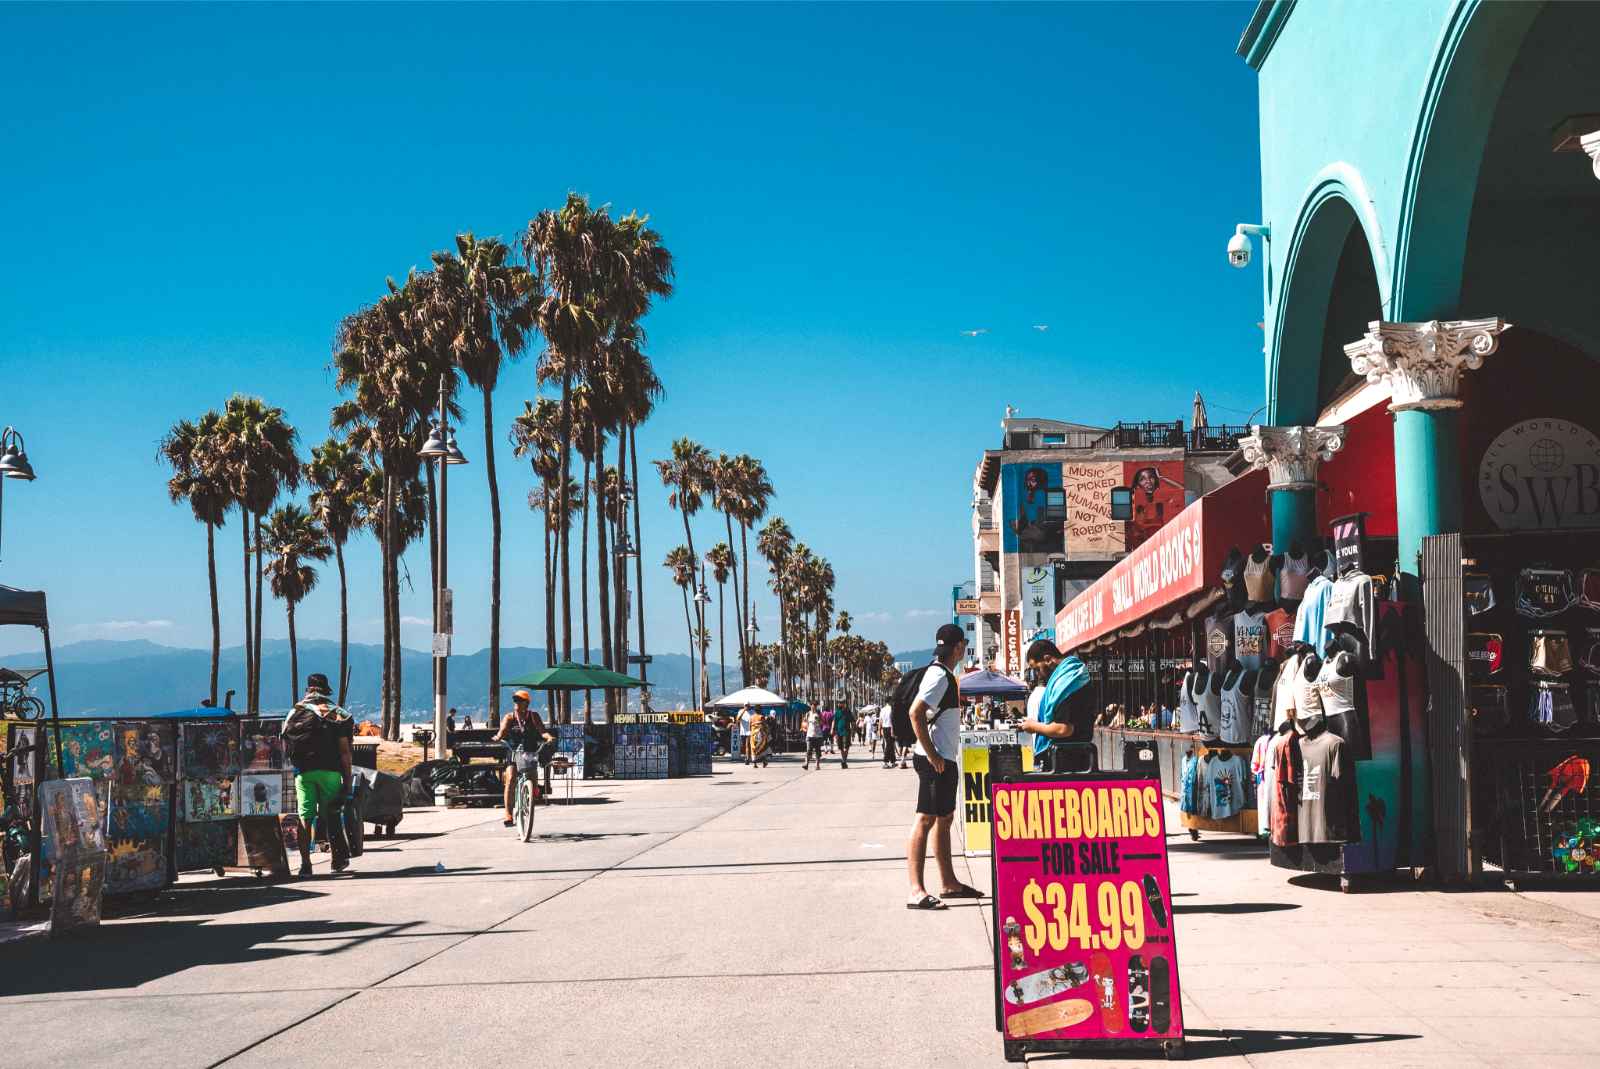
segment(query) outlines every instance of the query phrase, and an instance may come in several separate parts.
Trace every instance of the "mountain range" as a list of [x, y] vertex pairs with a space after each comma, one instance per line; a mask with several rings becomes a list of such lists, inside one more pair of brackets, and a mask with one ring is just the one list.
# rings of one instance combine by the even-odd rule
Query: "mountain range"
[[[195, 707], [206, 695], [209, 682], [209, 650], [165, 646], [146, 640], [88, 640], [54, 647], [58, 699], [62, 716], [81, 713], [134, 715]], [[488, 650], [451, 656], [449, 663], [449, 702], [462, 715], [482, 716], [487, 707]], [[349, 650], [350, 686], [346, 706], [361, 719], [377, 716], [382, 660], [382, 646], [352, 643]], [[691, 659], [685, 654], [656, 654], [648, 668], [653, 708], [668, 709], [688, 704], [691, 691]], [[432, 710], [431, 655], [426, 651], [402, 650], [403, 704], [407, 721], [425, 718]], [[263, 644], [263, 708], [284, 710], [299, 693], [292, 689], [288, 642], [271, 639]], [[322, 671], [333, 679], [338, 667], [338, 642], [329, 640], [303, 640], [297, 643], [301, 675]], [[502, 683], [546, 666], [544, 648], [504, 647], [501, 651]], [[244, 648], [236, 646], [221, 650], [218, 703], [227, 689], [244, 690]], [[0, 663], [17, 669], [44, 665], [43, 650], [6, 655]], [[711, 664], [709, 672], [713, 693], [722, 693], [720, 665]], [[927, 663], [931, 650], [896, 655], [897, 660]], [[738, 689], [737, 666], [728, 666], [728, 689]], [[35, 680], [34, 691], [49, 702], [44, 679]], [[586, 660], [600, 662], [600, 651], [592, 650]], [[241, 695], [235, 694], [233, 705], [243, 707]]]

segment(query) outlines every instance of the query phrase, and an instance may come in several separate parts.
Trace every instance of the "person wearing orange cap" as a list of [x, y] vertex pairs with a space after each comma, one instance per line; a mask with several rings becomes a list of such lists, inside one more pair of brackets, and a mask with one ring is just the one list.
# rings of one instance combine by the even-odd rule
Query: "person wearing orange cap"
[[549, 731], [539, 715], [531, 709], [531, 694], [525, 690], [518, 690], [512, 695], [513, 709], [502, 722], [493, 740], [505, 744], [509, 760], [503, 772], [505, 817], [503, 823], [508, 827], [514, 825], [513, 788], [517, 773], [532, 774], [536, 765], [544, 771], [544, 796], [549, 797], [549, 770], [555, 747], [555, 736]]

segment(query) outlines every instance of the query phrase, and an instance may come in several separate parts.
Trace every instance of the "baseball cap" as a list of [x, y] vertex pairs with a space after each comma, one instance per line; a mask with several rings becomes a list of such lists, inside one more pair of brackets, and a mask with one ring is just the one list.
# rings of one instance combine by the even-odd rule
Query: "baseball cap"
[[512, 696], [514, 700], [519, 699], [523, 701], [531, 701], [531, 694], [526, 690], [516, 690]]
[[946, 623], [938, 629], [935, 640], [936, 648], [946, 650], [953, 648], [959, 643], [965, 641], [966, 637], [963, 629], [958, 625], [951, 623]]
[[306, 692], [327, 695], [331, 693], [331, 688], [327, 675], [320, 673], [312, 673], [307, 676], [306, 683]]

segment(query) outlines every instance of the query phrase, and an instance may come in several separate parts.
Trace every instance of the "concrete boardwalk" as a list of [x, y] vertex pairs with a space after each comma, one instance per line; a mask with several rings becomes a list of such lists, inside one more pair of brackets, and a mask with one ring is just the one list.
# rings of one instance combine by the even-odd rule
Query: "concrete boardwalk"
[[[903, 850], [914, 775], [867, 762], [806, 773], [789, 757], [762, 771], [724, 763], [710, 779], [585, 784], [577, 804], [541, 810], [539, 839], [522, 845], [491, 811], [411, 811], [396, 841], [374, 843], [353, 875], [262, 886], [247, 878], [185, 880], [145, 915], [123, 916], [86, 938], [0, 947], [0, 1009], [7, 1067], [82, 1063], [135, 1067], [383, 1065], [955, 1066], [1004, 1065], [992, 1023], [988, 904], [923, 915], [904, 910]], [[1599, 895], [1397, 892], [1343, 895], [1330, 883], [1272, 870], [1258, 845], [1228, 836], [1191, 844], [1182, 832], [1169, 840], [1189, 1057], [1223, 1065], [1592, 1066], [1600, 1009]], [[987, 887], [987, 861], [974, 859], [969, 881]]]

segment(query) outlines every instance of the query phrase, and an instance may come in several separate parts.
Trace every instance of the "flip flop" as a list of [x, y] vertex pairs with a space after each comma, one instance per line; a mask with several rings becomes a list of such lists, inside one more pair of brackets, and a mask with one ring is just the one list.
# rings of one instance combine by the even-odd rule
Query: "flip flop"
[[907, 910], [931, 911], [943, 910], [948, 908], [940, 899], [932, 895], [924, 895], [919, 901], [906, 903]]
[[961, 883], [955, 890], [941, 892], [940, 899], [982, 899], [985, 895], [976, 889]]
[[513, 826], [515, 822], [513, 819], [507, 818], [508, 819], [503, 819], [502, 823], [504, 827], [509, 827]]

